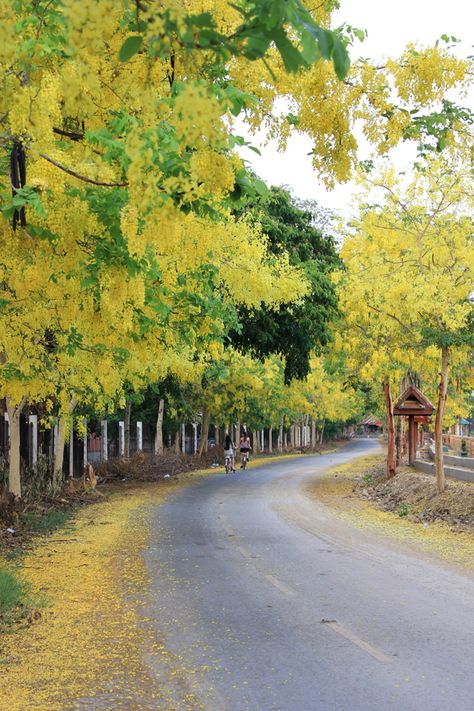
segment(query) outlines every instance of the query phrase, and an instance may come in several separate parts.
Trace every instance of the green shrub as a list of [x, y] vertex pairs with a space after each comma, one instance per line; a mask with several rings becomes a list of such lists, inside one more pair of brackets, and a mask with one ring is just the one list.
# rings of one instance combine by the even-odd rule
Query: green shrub
[[408, 503], [402, 502], [399, 506], [397, 512], [399, 517], [404, 517], [408, 516], [410, 512], [410, 507]]

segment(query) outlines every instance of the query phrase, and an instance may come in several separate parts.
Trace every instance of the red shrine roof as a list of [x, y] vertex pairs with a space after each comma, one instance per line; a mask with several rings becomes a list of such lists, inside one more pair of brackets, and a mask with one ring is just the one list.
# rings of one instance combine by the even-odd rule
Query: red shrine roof
[[358, 423], [359, 426], [363, 425], [367, 426], [371, 426], [382, 427], [382, 422], [371, 415], [367, 415], [362, 421]]
[[435, 408], [434, 406], [423, 393], [414, 386], [409, 386], [397, 400], [394, 405], [394, 415], [423, 415], [430, 416], [433, 412]]

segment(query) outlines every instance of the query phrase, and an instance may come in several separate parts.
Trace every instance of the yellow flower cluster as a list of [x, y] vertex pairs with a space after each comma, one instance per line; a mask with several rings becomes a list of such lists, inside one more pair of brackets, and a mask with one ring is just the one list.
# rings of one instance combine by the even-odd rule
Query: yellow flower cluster
[[176, 98], [171, 119], [179, 138], [188, 144], [200, 148], [207, 147], [210, 137], [214, 145], [219, 145], [219, 141], [224, 141], [226, 133], [221, 117], [223, 113], [223, 108], [215, 95], [203, 86], [190, 82], [185, 85]]

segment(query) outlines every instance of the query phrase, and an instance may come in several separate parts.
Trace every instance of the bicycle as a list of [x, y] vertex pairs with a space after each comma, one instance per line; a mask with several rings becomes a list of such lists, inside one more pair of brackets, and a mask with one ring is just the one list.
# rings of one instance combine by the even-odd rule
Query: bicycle
[[224, 463], [226, 475], [227, 474], [231, 473], [236, 471], [233, 465], [233, 456], [229, 454], [225, 455]]
[[241, 454], [241, 467], [244, 471], [245, 470], [247, 469], [247, 465], [249, 458], [249, 452], [248, 450], [246, 451], [242, 451]]

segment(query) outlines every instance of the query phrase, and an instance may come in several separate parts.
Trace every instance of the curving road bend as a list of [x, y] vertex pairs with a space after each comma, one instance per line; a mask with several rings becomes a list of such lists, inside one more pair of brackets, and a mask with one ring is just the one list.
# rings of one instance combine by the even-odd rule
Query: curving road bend
[[326, 507], [306, 498], [301, 485], [334, 465], [376, 450], [376, 443], [362, 439], [333, 454], [287, 460], [233, 475], [217, 475], [177, 493], [154, 512], [151, 543], [145, 557], [153, 589], [146, 614], [156, 627], [156, 639], [162, 640], [170, 659], [167, 673], [149, 658], [150, 671], [166, 689], [166, 710], [203, 709], [213, 711], [474, 711], [474, 579], [460, 571], [354, 528], [334, 517]]

